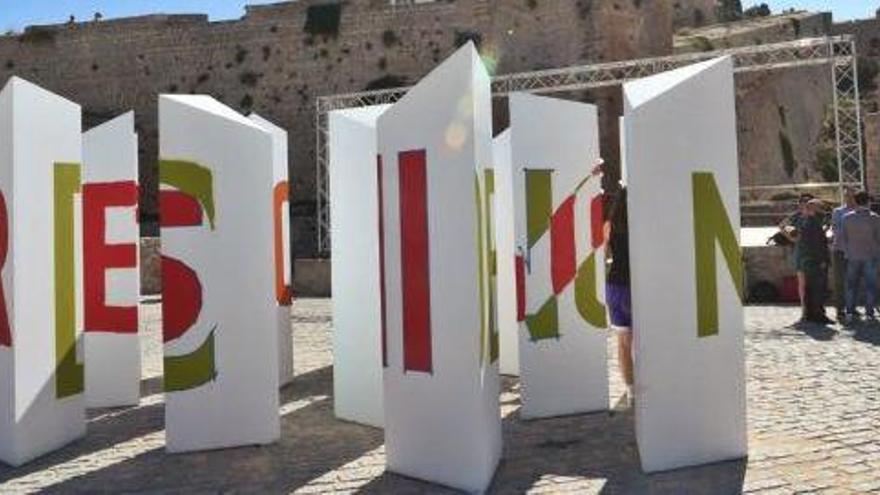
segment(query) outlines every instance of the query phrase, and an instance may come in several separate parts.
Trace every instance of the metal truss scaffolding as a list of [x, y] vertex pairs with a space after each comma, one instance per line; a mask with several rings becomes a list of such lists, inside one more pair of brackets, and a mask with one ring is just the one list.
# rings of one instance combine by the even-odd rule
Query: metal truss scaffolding
[[[729, 55], [734, 59], [736, 73], [744, 73], [799, 68], [825, 65], [829, 67], [833, 90], [833, 110], [837, 141], [838, 181], [810, 185], [806, 187], [840, 190], [845, 184], [862, 185], [865, 179], [855, 40], [851, 35], [805, 39], [787, 42], [661, 57], [501, 75], [492, 78], [493, 97], [503, 97], [514, 92], [545, 94], [618, 86], [628, 81], [656, 74], [720, 56]], [[321, 255], [330, 255], [330, 240], [329, 184], [327, 172], [329, 162], [327, 113], [333, 110], [396, 102], [407, 92], [408, 88], [393, 89], [326, 96], [317, 98], [316, 134], [318, 248]], [[751, 196], [796, 190], [805, 185], [743, 187]]]

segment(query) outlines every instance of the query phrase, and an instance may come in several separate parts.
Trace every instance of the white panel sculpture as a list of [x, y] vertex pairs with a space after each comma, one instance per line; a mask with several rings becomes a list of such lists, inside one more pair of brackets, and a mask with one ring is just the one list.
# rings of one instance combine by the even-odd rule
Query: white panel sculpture
[[250, 119], [273, 136], [273, 179], [272, 202], [274, 271], [273, 288], [277, 307], [276, 318], [278, 337], [278, 356], [279, 386], [285, 386], [294, 379], [293, 342], [290, 308], [292, 300], [291, 275], [289, 198], [290, 188], [288, 177], [288, 133], [282, 128], [256, 114], [251, 114]]
[[278, 383], [278, 311], [275, 293], [274, 225], [272, 211], [274, 139], [270, 133], [208, 96], [162, 96], [159, 101], [160, 177], [160, 203], [162, 246], [164, 374], [167, 450], [177, 452], [269, 443], [279, 438]]
[[742, 268], [738, 242], [740, 217], [733, 66], [731, 58], [722, 58], [625, 84], [625, 165], [627, 178], [634, 320], [637, 437], [643, 470], [651, 472], [742, 457], [747, 453], [746, 408], [744, 365], [744, 320], [741, 300]]
[[84, 370], [81, 347], [81, 245], [79, 241], [81, 202], [81, 111], [79, 106], [14, 76], [0, 93], [0, 271], [0, 395], [0, 461], [16, 466], [54, 450], [85, 434]]
[[332, 255], [333, 265], [332, 276], [334, 383], [334, 412], [338, 418], [378, 427], [383, 426], [382, 379], [384, 344], [382, 335], [381, 302], [378, 175], [376, 121], [389, 105], [381, 105], [331, 112], [329, 116], [330, 191]]
[[606, 355], [606, 317], [604, 303], [604, 266], [602, 196], [600, 175], [591, 173], [599, 157], [597, 108], [593, 105], [516, 93], [510, 97], [512, 166], [515, 232], [520, 291], [524, 291], [525, 302], [518, 312], [520, 374], [522, 386], [522, 418], [536, 418], [603, 410], [608, 408], [608, 385]]
[[136, 405], [139, 400], [141, 372], [140, 347], [138, 331], [139, 272], [138, 183], [138, 139], [134, 129], [134, 114], [129, 112], [83, 134], [83, 195], [84, 336], [86, 405], [91, 408]]
[[489, 271], [490, 230], [488, 223], [486, 165], [491, 163], [492, 145], [490, 79], [473, 45], [469, 43], [438, 67], [378, 119], [379, 152], [381, 156], [379, 196], [383, 214], [380, 229], [384, 251], [384, 285], [386, 348], [384, 379], [385, 440], [388, 470], [468, 491], [484, 491], [490, 483], [501, 454], [497, 334], [494, 327]]
[[516, 263], [515, 250], [513, 181], [511, 159], [510, 129], [496, 136], [493, 142], [494, 197], [493, 206], [493, 217], [495, 226], [497, 285], [497, 315], [499, 339], [499, 358], [500, 372], [505, 375], [519, 376], [519, 324], [517, 319]]

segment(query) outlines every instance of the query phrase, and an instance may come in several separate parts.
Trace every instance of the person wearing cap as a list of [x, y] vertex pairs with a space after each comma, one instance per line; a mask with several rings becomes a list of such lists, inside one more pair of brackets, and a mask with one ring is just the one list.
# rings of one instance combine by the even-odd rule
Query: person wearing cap
[[845, 293], [847, 317], [847, 322], [852, 321], [856, 316], [856, 306], [860, 284], [863, 277], [865, 282], [865, 309], [866, 317], [871, 319], [875, 318], [875, 307], [877, 291], [877, 282], [878, 260], [880, 260], [880, 216], [870, 210], [869, 197], [865, 191], [860, 191], [854, 195], [856, 208], [843, 217], [842, 226], [841, 245], [847, 260], [846, 287]]
[[837, 320], [842, 323], [846, 318], [845, 287], [845, 282], [847, 269], [846, 262], [846, 257], [841, 242], [844, 215], [845, 216], [856, 208], [855, 197], [855, 190], [848, 186], [843, 188], [843, 196], [844, 200], [843, 204], [833, 210], [831, 217], [832, 239], [832, 276], [835, 308]]
[[827, 266], [830, 258], [823, 218], [824, 209], [822, 201], [817, 199], [810, 199], [804, 209], [804, 215], [800, 222], [796, 247], [798, 251], [801, 273], [803, 274], [804, 286], [801, 321], [823, 324], [834, 323], [825, 315], [825, 307], [827, 279]]

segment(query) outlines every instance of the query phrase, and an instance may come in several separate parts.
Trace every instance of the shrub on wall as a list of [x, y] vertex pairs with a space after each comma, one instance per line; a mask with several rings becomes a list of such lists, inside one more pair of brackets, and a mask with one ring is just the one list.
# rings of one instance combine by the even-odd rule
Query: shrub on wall
[[341, 4], [334, 3], [329, 4], [313, 5], [308, 7], [307, 12], [304, 30], [311, 35], [337, 36], [339, 32], [340, 21], [341, 17]]
[[460, 47], [467, 43], [468, 41], [472, 41], [477, 49], [481, 48], [482, 40], [482, 33], [475, 31], [466, 30], [464, 31], [456, 31], [454, 44], [456, 48]]
[[23, 43], [32, 43], [36, 44], [47, 43], [54, 43], [56, 36], [56, 31], [45, 27], [35, 26], [27, 28], [24, 33], [19, 36], [19, 41]]
[[783, 159], [783, 166], [786, 173], [791, 178], [798, 166], [797, 161], [795, 160], [793, 147], [790, 140], [784, 131], [780, 131], [779, 136], [781, 151]]
[[388, 29], [383, 32], [382, 41], [385, 47], [391, 47], [399, 43], [399, 38], [395, 32], [390, 29]]
[[370, 81], [364, 88], [367, 91], [377, 90], [395, 88], [407, 86], [409, 83], [407, 77], [390, 74]]

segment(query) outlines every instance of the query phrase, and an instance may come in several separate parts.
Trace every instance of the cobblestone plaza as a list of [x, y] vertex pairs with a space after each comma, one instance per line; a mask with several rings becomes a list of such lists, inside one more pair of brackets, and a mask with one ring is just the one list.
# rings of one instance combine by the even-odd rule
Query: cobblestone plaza
[[[622, 385], [610, 361], [612, 412], [527, 422], [518, 418], [519, 397], [516, 379], [503, 379], [504, 458], [493, 483], [492, 493], [534, 492], [714, 494], [735, 493], [880, 493], [880, 324], [864, 324], [851, 328], [789, 326], [799, 316], [796, 308], [747, 307], [749, 459], [646, 476], [640, 471], [631, 411], [621, 406]], [[296, 379], [281, 392], [282, 438], [276, 445], [170, 455], [164, 452], [163, 400], [161, 382], [161, 312], [158, 303], [141, 306], [141, 329], [144, 363], [140, 407], [90, 411], [88, 437], [20, 468], [0, 467], [0, 493], [48, 492], [303, 493], [452, 493], [442, 488], [384, 472], [383, 431], [333, 419], [330, 300], [305, 299], [294, 302], [292, 320], [295, 338]]]

